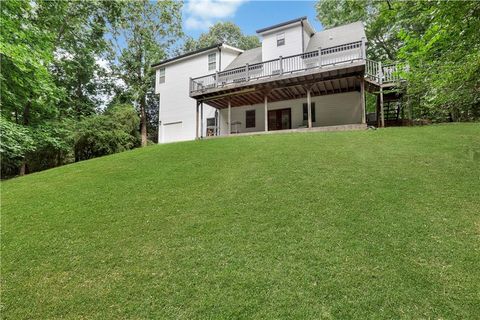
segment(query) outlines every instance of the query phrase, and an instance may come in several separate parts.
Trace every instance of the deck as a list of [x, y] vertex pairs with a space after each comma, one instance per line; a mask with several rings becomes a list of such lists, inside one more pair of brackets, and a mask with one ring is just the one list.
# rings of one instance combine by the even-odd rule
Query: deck
[[402, 66], [398, 64], [392, 64], [386, 65], [366, 58], [365, 42], [364, 40], [347, 44], [295, 55], [271, 60], [214, 73], [191, 79], [189, 91], [191, 97], [203, 101], [210, 101], [212, 106], [220, 108], [226, 107], [224, 100], [225, 96], [232, 98], [236, 95], [244, 95], [250, 98], [231, 102], [232, 106], [246, 104], [258, 103], [262, 101], [263, 94], [258, 94], [258, 100], [252, 92], [260, 92], [286, 88], [276, 98], [286, 100], [306, 95], [302, 88], [306, 85], [312, 86], [314, 90], [313, 95], [329, 94], [360, 89], [359, 77], [363, 77], [367, 86], [366, 90], [376, 90], [380, 87], [394, 86], [401, 80], [400, 73]]

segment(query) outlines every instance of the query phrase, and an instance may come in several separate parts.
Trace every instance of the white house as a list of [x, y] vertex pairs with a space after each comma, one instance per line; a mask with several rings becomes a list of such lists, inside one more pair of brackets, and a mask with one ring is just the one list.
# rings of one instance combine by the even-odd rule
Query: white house
[[220, 44], [185, 54], [153, 65], [156, 71], [155, 93], [159, 95], [159, 143], [188, 140], [202, 137], [282, 130], [317, 130], [323, 127], [348, 128], [366, 128], [365, 101], [365, 89], [378, 94], [379, 125], [384, 125], [383, 98], [383, 88], [396, 84], [395, 66], [383, 66], [379, 63], [366, 59], [366, 38], [363, 24], [358, 22], [316, 32], [305, 16], [257, 31], [263, 46], [245, 51], [224, 44]]

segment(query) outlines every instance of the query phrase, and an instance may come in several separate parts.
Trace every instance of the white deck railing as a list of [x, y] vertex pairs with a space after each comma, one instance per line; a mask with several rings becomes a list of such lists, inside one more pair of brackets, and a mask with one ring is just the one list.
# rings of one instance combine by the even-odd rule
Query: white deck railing
[[328, 48], [319, 48], [318, 50], [309, 52], [271, 60], [249, 65], [214, 73], [196, 78], [190, 79], [190, 94], [200, 93], [213, 88], [222, 88], [232, 84], [244, 83], [260, 79], [289, 74], [301, 73], [316, 68], [320, 69], [327, 66], [344, 65], [357, 61], [365, 61], [365, 76], [366, 78], [379, 84], [383, 84], [400, 80], [399, 71], [402, 69], [396, 64], [384, 65], [366, 58], [365, 41], [360, 41]]
[[221, 88], [232, 84], [243, 83], [264, 78], [288, 74], [299, 73], [312, 69], [335, 65], [347, 64], [355, 61], [364, 60], [365, 54], [365, 41], [359, 41], [353, 43], [327, 48], [309, 52], [271, 60], [244, 66], [191, 79], [190, 82], [190, 93], [195, 93], [204, 91], [213, 88]]
[[376, 83], [381, 84], [393, 83], [402, 80], [401, 73], [403, 71], [407, 71], [406, 65], [399, 63], [388, 64], [384, 65], [380, 62], [377, 62], [372, 60], [366, 59], [365, 62], [365, 78], [366, 78]]

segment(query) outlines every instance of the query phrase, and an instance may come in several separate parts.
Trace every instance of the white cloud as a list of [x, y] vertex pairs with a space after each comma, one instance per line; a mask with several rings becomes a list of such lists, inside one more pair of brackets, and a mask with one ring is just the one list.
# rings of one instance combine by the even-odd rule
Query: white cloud
[[186, 28], [189, 29], [202, 30], [206, 30], [213, 24], [212, 21], [208, 20], [203, 20], [200, 18], [195, 17], [191, 16], [186, 19], [185, 24]]
[[240, 6], [248, 0], [191, 0], [186, 3], [184, 10], [186, 16], [185, 25], [187, 29], [206, 30], [218, 20], [220, 20], [233, 17]]

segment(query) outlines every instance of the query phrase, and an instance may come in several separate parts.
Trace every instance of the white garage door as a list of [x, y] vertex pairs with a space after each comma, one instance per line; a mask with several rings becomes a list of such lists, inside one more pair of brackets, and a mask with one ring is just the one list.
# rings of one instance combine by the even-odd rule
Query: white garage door
[[167, 143], [168, 142], [180, 141], [184, 135], [183, 129], [183, 125], [182, 121], [176, 121], [178, 122], [165, 123], [163, 126], [163, 132], [164, 136], [163, 138], [163, 142]]

